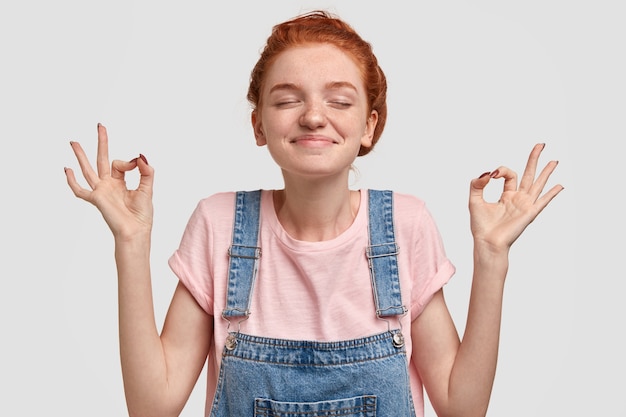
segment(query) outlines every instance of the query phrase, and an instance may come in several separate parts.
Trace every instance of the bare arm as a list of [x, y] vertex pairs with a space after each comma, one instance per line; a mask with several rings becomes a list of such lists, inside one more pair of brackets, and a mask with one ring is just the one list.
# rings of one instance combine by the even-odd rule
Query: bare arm
[[[174, 294], [161, 335], [157, 329], [153, 307], [150, 265], [150, 252], [152, 221], [152, 189], [154, 172], [143, 155], [128, 162], [115, 160], [109, 165], [107, 132], [104, 126], [98, 124], [97, 171], [93, 170], [80, 144], [75, 142], [71, 143], [84, 177], [91, 190], [82, 188], [77, 181], [73, 171], [66, 167], [67, 183], [77, 197], [95, 205], [101, 213], [113, 234], [118, 277], [120, 353], [127, 404], [130, 416], [175, 416], [180, 413], [192, 390], [207, 356], [212, 335], [212, 318], [201, 309], [187, 290], [179, 284]], [[140, 171], [140, 181], [136, 190], [128, 190], [124, 179], [125, 173], [136, 168]]]
[[[556, 161], [550, 161], [535, 180], [538, 159], [544, 146], [540, 144], [534, 147], [530, 155], [518, 188], [516, 173], [503, 166], [488, 175], [483, 175], [471, 182], [469, 203], [471, 226], [474, 242], [474, 269], [467, 322], [462, 341], [460, 341], [444, 300], [442, 290], [437, 293], [423, 312], [412, 324], [413, 358], [433, 406], [439, 416], [484, 416], [487, 410], [495, 376], [499, 342], [503, 293], [508, 266], [508, 254], [511, 246], [525, 229], [564, 187], [556, 185], [542, 195], [545, 184], [557, 165]], [[488, 204], [483, 198], [483, 189], [492, 178], [504, 178], [504, 188], [500, 201]]]

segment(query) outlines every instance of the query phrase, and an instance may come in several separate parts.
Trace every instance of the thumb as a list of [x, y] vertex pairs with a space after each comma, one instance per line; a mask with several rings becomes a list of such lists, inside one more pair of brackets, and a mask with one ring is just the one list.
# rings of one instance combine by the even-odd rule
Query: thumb
[[491, 178], [491, 172], [486, 172], [482, 174], [477, 178], [474, 178], [470, 183], [470, 203], [475, 202], [483, 202], [483, 191], [486, 186], [489, 182]]
[[139, 170], [140, 174], [140, 178], [138, 188], [138, 190], [148, 191], [151, 195], [153, 185], [154, 175], [154, 169], [149, 165], [146, 157], [141, 153], [137, 159], [137, 166]]

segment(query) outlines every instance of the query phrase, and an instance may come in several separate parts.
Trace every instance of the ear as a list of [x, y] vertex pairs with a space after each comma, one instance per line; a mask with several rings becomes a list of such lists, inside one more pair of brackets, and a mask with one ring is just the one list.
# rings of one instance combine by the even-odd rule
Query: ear
[[361, 145], [366, 148], [368, 148], [372, 146], [374, 132], [378, 121], [378, 114], [376, 110], [372, 110], [366, 122], [365, 130], [364, 134], [361, 139]]
[[266, 138], [263, 131], [262, 125], [260, 119], [261, 119], [256, 109], [251, 114], [251, 122], [254, 134], [256, 140], [257, 146], [263, 146], [267, 144]]

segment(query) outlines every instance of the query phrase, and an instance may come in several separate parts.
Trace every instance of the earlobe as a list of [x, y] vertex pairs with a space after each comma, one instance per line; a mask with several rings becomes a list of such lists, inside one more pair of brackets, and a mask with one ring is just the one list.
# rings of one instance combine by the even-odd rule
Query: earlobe
[[263, 130], [261, 123], [256, 110], [251, 113], [251, 122], [254, 134], [256, 140], [257, 146], [264, 146], [267, 142]]

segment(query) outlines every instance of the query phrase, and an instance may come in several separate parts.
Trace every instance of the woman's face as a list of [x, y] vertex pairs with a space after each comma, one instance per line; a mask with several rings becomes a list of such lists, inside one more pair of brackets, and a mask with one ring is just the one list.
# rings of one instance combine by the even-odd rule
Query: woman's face
[[273, 158], [286, 175], [313, 177], [327, 176], [347, 173], [361, 146], [370, 147], [378, 113], [368, 111], [367, 97], [359, 69], [351, 57], [336, 47], [328, 44], [311, 44], [291, 48], [279, 54], [269, 68], [261, 94], [261, 107], [252, 114], [252, 122], [258, 146], [267, 145]]

